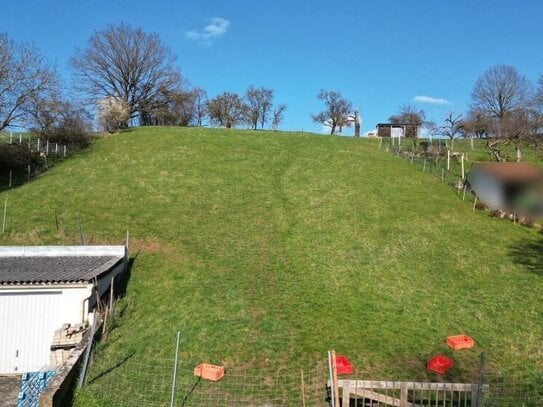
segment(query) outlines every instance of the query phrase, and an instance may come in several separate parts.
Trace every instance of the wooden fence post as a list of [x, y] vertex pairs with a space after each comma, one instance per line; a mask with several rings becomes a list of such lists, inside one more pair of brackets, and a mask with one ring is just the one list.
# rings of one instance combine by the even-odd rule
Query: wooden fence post
[[400, 385], [400, 392], [401, 390], [400, 397], [400, 407], [407, 407], [408, 397], [408, 389], [407, 384], [406, 382], [402, 382]]
[[338, 387], [337, 370], [336, 357], [335, 350], [331, 350], [332, 364], [332, 383], [334, 390], [334, 405], [335, 407], [339, 407], [339, 396]]
[[303, 369], [301, 369], [301, 389], [302, 403], [302, 407], [304, 407], [306, 406], [305, 401], [305, 389], [304, 378]]

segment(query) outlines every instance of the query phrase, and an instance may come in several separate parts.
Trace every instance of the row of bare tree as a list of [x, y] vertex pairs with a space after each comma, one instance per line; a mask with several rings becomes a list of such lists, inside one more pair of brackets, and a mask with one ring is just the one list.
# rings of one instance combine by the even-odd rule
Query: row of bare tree
[[286, 105], [282, 104], [275, 106], [273, 104], [273, 90], [262, 87], [258, 88], [251, 86], [246, 90], [244, 97], [232, 92], [225, 92], [208, 101], [207, 106], [207, 113], [212, 124], [214, 124], [228, 128], [234, 127], [238, 124], [243, 123], [256, 130], [259, 126], [262, 130], [267, 122], [271, 120], [271, 128], [277, 130], [286, 109]]
[[451, 139], [451, 149], [454, 149], [454, 140], [458, 138], [485, 139], [488, 152], [494, 160], [501, 161], [515, 159], [519, 162], [522, 158], [522, 147], [532, 147], [539, 151], [543, 146], [543, 75], [535, 87], [526, 77], [518, 72], [515, 67], [508, 65], [497, 65], [490, 68], [479, 77], [474, 86], [471, 97], [473, 102], [467, 113], [461, 113], [449, 112], [441, 124], [437, 124], [426, 120], [424, 111], [408, 105], [401, 108], [400, 113], [390, 117], [389, 121], [394, 124], [410, 124], [426, 128], [429, 135]]
[[276, 130], [283, 118], [286, 105], [273, 106], [273, 90], [250, 86], [243, 97], [229, 91], [208, 100], [206, 90], [196, 87], [190, 88], [175, 64], [176, 57], [155, 33], [148, 33], [121, 23], [92, 34], [85, 47], [77, 50], [70, 61], [75, 92], [69, 93], [53, 67], [47, 64], [36, 48], [26, 44], [17, 44], [5, 34], [0, 35], [0, 130], [19, 127], [34, 130], [47, 138], [71, 137], [75, 134], [83, 134], [93, 126], [93, 112], [102, 128], [110, 132], [127, 127], [131, 124], [157, 125], [201, 126], [207, 123], [230, 127], [243, 123], [255, 129], [269, 124]]

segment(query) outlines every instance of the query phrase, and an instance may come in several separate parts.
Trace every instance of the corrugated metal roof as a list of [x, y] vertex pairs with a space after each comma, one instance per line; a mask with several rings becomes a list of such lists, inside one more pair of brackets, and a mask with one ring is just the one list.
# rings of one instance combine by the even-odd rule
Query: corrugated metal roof
[[124, 258], [117, 256], [34, 256], [30, 257], [10, 256], [0, 257], [0, 285], [40, 284], [43, 283], [65, 283], [90, 282], [96, 277], [114, 267], [118, 263]]

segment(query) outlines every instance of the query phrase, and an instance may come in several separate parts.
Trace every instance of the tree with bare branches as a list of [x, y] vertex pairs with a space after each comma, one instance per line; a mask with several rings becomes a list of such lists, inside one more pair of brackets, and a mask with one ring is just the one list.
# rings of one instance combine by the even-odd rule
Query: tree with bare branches
[[517, 110], [525, 108], [529, 105], [531, 98], [531, 84], [525, 76], [520, 74], [513, 66], [507, 65], [495, 65], [483, 73], [476, 82], [472, 92], [473, 107], [477, 110], [484, 112], [490, 116], [499, 119], [504, 118], [507, 113]]
[[265, 124], [268, 120], [269, 114], [273, 104], [273, 90], [262, 87], [258, 88], [251, 85], [246, 91], [245, 95], [247, 122], [252, 128], [256, 130], [258, 125], [258, 123], [263, 130]]
[[246, 116], [246, 106], [241, 98], [238, 94], [231, 92], [225, 92], [208, 101], [208, 112], [211, 122], [227, 128], [231, 128], [236, 126], [236, 124], [241, 123]]
[[330, 128], [330, 134], [332, 135], [336, 134], [336, 129], [341, 133], [343, 127], [349, 127], [352, 122], [351, 118], [352, 104], [343, 97], [339, 91], [335, 91], [321, 90], [317, 96], [318, 99], [324, 102], [325, 108], [322, 112], [312, 116], [313, 121], [321, 124]]
[[464, 125], [463, 116], [460, 114], [455, 114], [451, 112], [445, 117], [444, 124], [436, 128], [435, 131], [436, 135], [450, 139], [450, 150], [454, 152], [454, 140], [464, 135]]
[[[77, 50], [75, 56], [71, 58], [70, 63], [74, 71], [76, 88], [89, 96], [94, 101], [110, 98], [116, 99], [127, 105], [130, 111], [130, 118], [134, 118], [145, 112], [152, 112], [163, 107], [167, 100], [161, 96], [180, 89], [182, 84], [180, 72], [174, 67], [175, 57], [170, 49], [165, 46], [157, 34], [153, 33], [146, 33], [140, 28], [133, 28], [127, 24], [113, 25], [101, 31], [96, 31], [88, 40], [86, 48]], [[123, 126], [128, 126], [128, 120]]]
[[541, 75], [538, 81], [538, 84], [537, 89], [535, 93], [534, 100], [535, 104], [540, 110], [543, 109], [543, 75]]
[[[26, 44], [17, 44], [5, 34], [0, 34], [0, 131], [11, 126], [25, 126], [31, 117], [31, 110], [35, 106], [34, 101], [49, 99], [49, 93], [58, 88], [58, 80], [56, 72], [46, 64], [41, 56], [35, 48]], [[42, 103], [41, 107], [46, 107], [46, 103]]]
[[271, 126], [273, 130], [277, 130], [279, 126], [279, 125], [283, 119], [284, 113], [287, 107], [285, 104], [279, 104], [273, 109]]
[[397, 125], [410, 125], [406, 130], [405, 137], [410, 137], [417, 138], [419, 129], [424, 126], [430, 128], [435, 128], [434, 123], [426, 121], [426, 117], [425, 113], [422, 109], [418, 109], [412, 105], [403, 105], [398, 113], [389, 117], [389, 123]]
[[195, 97], [195, 123], [198, 127], [202, 127], [204, 119], [206, 118], [208, 113], [207, 110], [207, 104], [208, 100], [207, 97], [207, 93], [203, 88], [197, 87], [193, 89]]
[[534, 101], [532, 85], [527, 78], [519, 73], [512, 65], [495, 65], [483, 73], [476, 82], [472, 92], [473, 109], [483, 114], [489, 122], [490, 133], [491, 137], [487, 139], [487, 150], [492, 157], [499, 161], [506, 158], [507, 154], [503, 154], [502, 148], [513, 146], [516, 152], [516, 160], [521, 161], [521, 147], [531, 139], [532, 117], [531, 111]]

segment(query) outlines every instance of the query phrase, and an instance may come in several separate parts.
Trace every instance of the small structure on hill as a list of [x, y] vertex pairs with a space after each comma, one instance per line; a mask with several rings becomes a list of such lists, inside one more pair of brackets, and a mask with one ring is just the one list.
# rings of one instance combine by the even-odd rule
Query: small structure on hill
[[474, 164], [467, 178], [471, 189], [482, 202], [487, 205], [490, 209], [513, 213], [529, 217], [535, 217], [543, 215], [543, 169], [527, 163], [519, 162], [483, 162]]
[[37, 247], [5, 246], [0, 248], [0, 373], [19, 373], [54, 368], [63, 362], [67, 355], [65, 351], [75, 346], [82, 335], [83, 330], [92, 323], [103, 297], [107, 296], [113, 279], [125, 272], [128, 264], [126, 246], [41, 246]]
[[405, 123], [405, 124], [380, 123], [376, 125], [377, 137], [405, 137], [418, 138], [419, 126], [412, 124]]

